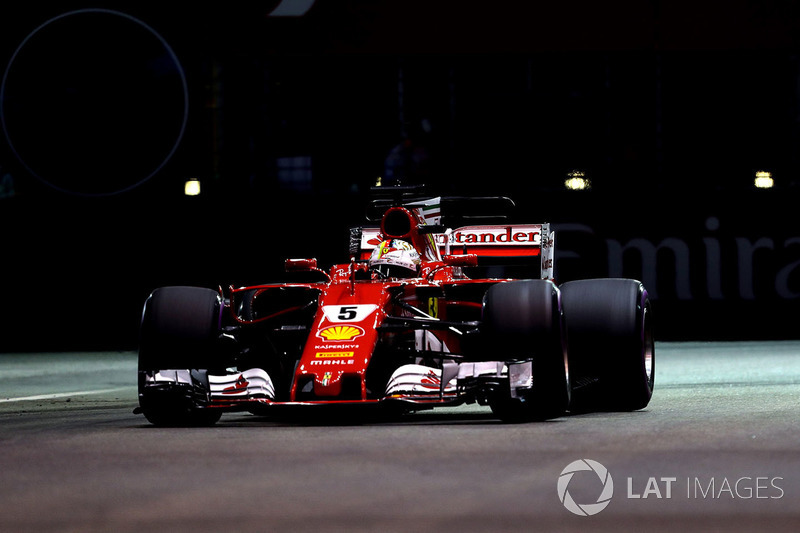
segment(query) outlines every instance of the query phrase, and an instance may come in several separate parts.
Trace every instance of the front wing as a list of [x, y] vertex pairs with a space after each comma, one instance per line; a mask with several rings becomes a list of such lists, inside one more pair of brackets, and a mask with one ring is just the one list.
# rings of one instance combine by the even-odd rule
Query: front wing
[[222, 409], [227, 411], [254, 410], [271, 406], [309, 405], [403, 403], [416, 408], [459, 405], [464, 403], [485, 402], [490, 391], [507, 387], [511, 397], [517, 397], [533, 387], [532, 361], [513, 362], [485, 361], [481, 362], [446, 362], [439, 368], [418, 364], [407, 364], [396, 369], [389, 380], [382, 397], [356, 400], [277, 401], [274, 381], [266, 371], [260, 368], [254, 368], [243, 371], [228, 371], [223, 374], [194, 369], [168, 369], [144, 373], [144, 389], [158, 389], [184, 395], [198, 408]]

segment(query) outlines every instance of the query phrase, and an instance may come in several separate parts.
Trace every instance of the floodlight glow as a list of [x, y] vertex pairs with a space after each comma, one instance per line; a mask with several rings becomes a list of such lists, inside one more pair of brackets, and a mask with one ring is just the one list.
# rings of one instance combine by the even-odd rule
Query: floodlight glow
[[184, 188], [184, 194], [187, 196], [198, 196], [201, 192], [201, 185], [199, 180], [195, 178], [186, 181]]
[[568, 176], [564, 183], [566, 188], [569, 190], [586, 190], [591, 188], [591, 182], [586, 176], [584, 172], [576, 170], [576, 171], [571, 172], [566, 176]]
[[755, 177], [754, 184], [756, 188], [767, 189], [774, 187], [774, 181], [771, 172], [763, 171], [756, 171]]

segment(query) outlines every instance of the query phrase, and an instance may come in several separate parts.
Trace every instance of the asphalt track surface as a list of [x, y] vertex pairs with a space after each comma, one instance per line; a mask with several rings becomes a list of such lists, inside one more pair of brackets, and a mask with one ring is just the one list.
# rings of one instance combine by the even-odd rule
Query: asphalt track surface
[[[604, 413], [569, 416], [552, 422], [512, 425], [496, 422], [485, 408], [474, 406], [418, 413], [401, 421], [324, 424], [270, 421], [247, 414], [226, 414], [215, 428], [158, 429], [131, 413], [136, 404], [134, 353], [0, 354], [0, 532], [278, 531], [721, 531], [800, 531], [800, 341], [748, 343], [657, 343], [656, 393], [648, 409], [633, 413]], [[564, 472], [568, 465], [587, 458], [605, 467], [613, 483], [613, 495], [591, 470]], [[560, 495], [580, 505], [608, 502], [598, 514], [578, 517], [562, 504]]]

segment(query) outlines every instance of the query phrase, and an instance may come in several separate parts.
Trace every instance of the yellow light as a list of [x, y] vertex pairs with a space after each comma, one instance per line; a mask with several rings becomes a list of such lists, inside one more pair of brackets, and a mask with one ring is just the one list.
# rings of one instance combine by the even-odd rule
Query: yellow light
[[765, 171], [757, 171], [755, 175], [754, 185], [758, 188], [765, 189], [772, 188], [774, 185], [774, 181], [771, 172]]
[[564, 183], [566, 188], [569, 190], [586, 190], [591, 188], [591, 183], [583, 171], [576, 170], [567, 174], [567, 178]]
[[187, 196], [198, 196], [201, 192], [201, 185], [199, 180], [195, 178], [191, 178], [185, 182], [184, 193]]

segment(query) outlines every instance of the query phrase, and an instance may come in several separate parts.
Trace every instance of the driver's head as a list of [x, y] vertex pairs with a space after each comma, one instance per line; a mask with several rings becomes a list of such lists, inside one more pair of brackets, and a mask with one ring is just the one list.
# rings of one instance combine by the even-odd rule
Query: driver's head
[[420, 255], [411, 244], [403, 240], [397, 239], [383, 240], [373, 251], [369, 260], [369, 268], [377, 270], [387, 277], [400, 278], [405, 278], [414, 277], [418, 274], [420, 262]]

